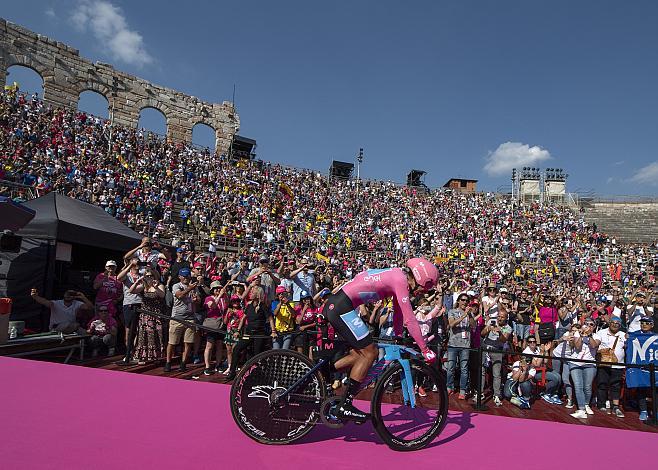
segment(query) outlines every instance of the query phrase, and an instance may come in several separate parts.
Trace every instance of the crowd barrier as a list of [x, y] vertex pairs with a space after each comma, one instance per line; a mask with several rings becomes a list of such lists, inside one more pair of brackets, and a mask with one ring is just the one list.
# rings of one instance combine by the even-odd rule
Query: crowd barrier
[[[656, 392], [656, 368], [654, 363], [644, 364], [622, 363], [618, 362], [614, 363], [591, 360], [566, 358], [537, 354], [531, 354], [500, 349], [465, 347], [448, 346], [441, 351], [447, 351], [448, 349], [467, 350], [477, 355], [476, 394], [475, 410], [484, 410], [488, 408], [482, 404], [482, 388], [483, 357], [485, 353], [501, 354], [505, 357], [514, 356], [532, 359], [540, 358], [549, 361], [556, 361], [595, 365], [596, 367], [610, 365], [622, 366], [627, 369], [631, 368], [648, 370], [650, 379], [651, 401], [652, 411], [651, 424], [658, 425], [658, 406]], [[198, 331], [204, 331], [219, 334], [225, 336], [228, 331], [221, 329], [217, 329], [201, 325], [195, 322], [181, 319], [174, 319], [169, 315], [148, 311], [137, 310], [140, 314], [145, 313], [149, 315], [156, 316], [168, 321], [176, 321]], [[323, 332], [316, 330], [306, 330], [302, 332], [298, 331], [290, 333], [293, 337], [302, 333], [318, 334]], [[272, 339], [272, 335], [249, 335], [249, 339]], [[375, 341], [390, 341], [390, 338], [383, 338], [375, 337]], [[323, 340], [327, 341], [329, 339], [323, 336]]]

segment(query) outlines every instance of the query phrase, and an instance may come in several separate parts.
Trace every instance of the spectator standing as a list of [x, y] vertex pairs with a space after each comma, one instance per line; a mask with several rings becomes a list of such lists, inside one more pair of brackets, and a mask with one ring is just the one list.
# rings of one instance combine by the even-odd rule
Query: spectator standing
[[137, 341], [135, 349], [134, 358], [138, 363], [143, 365], [147, 362], [157, 361], [162, 359], [164, 350], [163, 339], [162, 320], [159, 315], [163, 315], [164, 309], [165, 288], [158, 278], [157, 272], [147, 267], [143, 276], [128, 289], [133, 293], [137, 292], [142, 295], [143, 302], [141, 308], [141, 314], [139, 315]]
[[[595, 364], [571, 361], [569, 364], [571, 377], [573, 382], [578, 410], [570, 415], [576, 418], [584, 419], [593, 414], [590, 404], [592, 396], [592, 384], [597, 371]], [[599, 341], [592, 337], [593, 332], [596, 325], [593, 320], [587, 319], [581, 329], [581, 333], [575, 332], [569, 343], [574, 351], [572, 358], [576, 359], [594, 361]]]
[[[492, 390], [493, 392], [493, 399], [495, 406], [501, 406], [502, 402], [501, 398], [502, 394], [502, 374], [501, 376], [503, 357], [503, 353], [493, 351], [502, 351], [510, 338], [512, 333], [512, 328], [507, 323], [508, 314], [506, 308], [499, 304], [497, 318], [489, 318], [481, 332], [483, 349], [487, 351], [483, 356], [481, 388], [479, 392], [484, 397], [483, 389], [486, 379], [487, 371], [490, 366], [492, 370], [493, 380]], [[489, 312], [493, 311], [490, 307]]]
[[179, 270], [184, 268], [191, 269], [191, 266], [188, 260], [185, 258], [186, 252], [184, 248], [176, 248], [176, 257], [175, 261], [171, 265], [170, 273], [172, 282], [176, 282], [178, 280], [178, 276]]
[[99, 350], [105, 347], [108, 356], [114, 356], [117, 333], [117, 325], [116, 321], [109, 313], [109, 309], [107, 305], [96, 305], [96, 316], [90, 321], [87, 332], [91, 336], [90, 341], [90, 347], [92, 351], [92, 357], [98, 356]]
[[106, 306], [111, 316], [116, 316], [116, 305], [122, 295], [122, 284], [117, 278], [117, 263], [113, 260], [108, 260], [105, 265], [105, 271], [96, 276], [93, 283], [93, 287], [96, 292], [95, 306]]
[[248, 284], [257, 278], [258, 284], [262, 287], [265, 293], [265, 298], [266, 302], [271, 304], [277, 297], [275, 289], [280, 282], [278, 275], [270, 269], [270, 260], [268, 256], [261, 256], [259, 260], [259, 266], [251, 270], [247, 279]]
[[469, 301], [468, 295], [461, 293], [457, 299], [457, 307], [450, 310], [447, 315], [449, 332], [448, 345], [447, 378], [447, 387], [449, 395], [454, 393], [454, 375], [456, 362], [459, 360], [460, 370], [459, 399], [465, 399], [466, 397], [468, 382], [468, 368], [469, 350], [460, 348], [469, 348], [471, 344], [471, 331], [475, 326], [475, 319], [471, 313], [471, 308], [467, 306]]
[[640, 318], [644, 316], [653, 316], [653, 308], [649, 306], [649, 300], [645, 292], [637, 289], [631, 297], [631, 302], [627, 307], [627, 318], [628, 332], [631, 333], [640, 330]]
[[139, 310], [142, 303], [142, 297], [140, 292], [131, 292], [130, 289], [135, 282], [140, 278], [139, 269], [139, 258], [132, 258], [120, 273], [118, 274], [117, 278], [123, 285], [123, 321], [125, 329], [125, 340], [126, 354], [123, 360], [123, 364], [127, 365], [131, 363], [132, 351], [135, 331], [138, 321]]
[[295, 336], [295, 346], [298, 352], [306, 355], [312, 358], [310, 347], [311, 334], [309, 331], [315, 328], [318, 310], [315, 306], [313, 297], [307, 296], [302, 298], [302, 305], [296, 309], [296, 318], [297, 332]]
[[234, 347], [231, 368], [226, 380], [233, 380], [235, 377], [238, 363], [241, 353], [251, 346], [253, 350], [254, 355], [260, 354], [265, 348], [266, 323], [271, 320], [270, 307], [265, 304], [265, 298], [263, 288], [252, 283], [245, 292], [245, 296], [247, 299], [244, 315], [240, 321], [239, 330], [242, 332], [244, 328], [243, 336]]
[[524, 288], [521, 291], [517, 303], [517, 310], [514, 316], [514, 332], [517, 343], [520, 347], [521, 350], [526, 349], [529, 336], [530, 338], [530, 333], [532, 318], [532, 299], [530, 298], [528, 290]]
[[[625, 369], [623, 365], [613, 365], [600, 363], [598, 366], [597, 377], [597, 406], [599, 410], [608, 414], [613, 413], [618, 417], [624, 417], [624, 414], [619, 405], [622, 377]], [[599, 342], [598, 352], [600, 361], [605, 362], [612, 360], [612, 362], [625, 363], [625, 353], [626, 337], [625, 333], [620, 330], [621, 326], [621, 317], [614, 316], [610, 319], [608, 328], [600, 330], [593, 335], [593, 338]], [[612, 411], [608, 404], [612, 402]]]
[[143, 272], [144, 268], [149, 267], [153, 269], [157, 269], [157, 263], [160, 253], [156, 250], [153, 249], [153, 243], [149, 237], [144, 237], [141, 244], [137, 247], [131, 250], [124, 255], [124, 262], [136, 258], [138, 259], [138, 263], [140, 267], [140, 273]]
[[230, 298], [228, 307], [224, 319], [227, 331], [224, 340], [227, 351], [227, 368], [222, 373], [228, 376], [231, 372], [231, 366], [233, 363], [233, 349], [239, 338], [240, 332], [239, 327], [244, 314], [244, 313], [241, 307], [241, 299], [236, 294]]
[[[640, 387], [636, 389], [637, 391], [638, 403], [640, 411], [639, 416], [640, 421], [645, 422], [648, 420], [648, 414], [647, 399], [651, 394], [651, 387]], [[646, 316], [641, 317], [640, 321], [641, 333], [652, 333], [655, 322], [653, 316]]]
[[[296, 323], [296, 319], [297, 313], [293, 304], [290, 300], [288, 292], [283, 287], [279, 286], [276, 290], [278, 299], [272, 303], [272, 308], [273, 314], [269, 319], [271, 325], [272, 345], [273, 349], [289, 349], [291, 344]], [[305, 298], [312, 298], [306, 293], [301, 297], [301, 301]]]
[[[169, 339], [166, 354], [166, 362], [164, 368], [164, 372], [171, 372], [171, 362], [176, 347], [183, 339], [184, 347], [179, 370], [182, 372], [186, 371], [186, 363], [198, 333], [195, 328], [189, 325], [194, 323], [194, 304], [200, 300], [196, 292], [197, 282], [191, 282], [191, 273], [189, 269], [185, 268], [179, 270], [179, 282], [172, 286], [172, 291], [174, 299], [169, 329]], [[175, 320], [184, 320], [187, 324]]]
[[291, 277], [293, 290], [293, 297], [292, 299], [295, 304], [299, 303], [302, 295], [306, 294], [314, 296], [316, 292], [316, 286], [314, 273], [311, 268], [315, 267], [310, 263], [308, 258], [304, 257], [299, 268], [291, 273]]
[[[226, 314], [228, 303], [225, 286], [222, 286], [221, 281], [217, 280], [212, 282], [210, 286], [211, 294], [205, 298], [204, 303], [206, 310], [206, 315], [202, 325], [205, 327], [220, 330], [223, 325], [223, 319]], [[205, 366], [204, 375], [211, 375], [215, 372], [221, 372], [223, 350], [221, 332], [206, 332], [206, 346], [204, 352], [204, 356]], [[210, 359], [212, 352], [214, 346], [215, 352], [216, 365], [213, 370]]]
[[33, 300], [41, 305], [50, 309], [49, 330], [65, 334], [71, 334], [76, 333], [82, 335], [86, 333], [85, 329], [81, 327], [77, 319], [79, 313], [83, 310], [93, 311], [94, 306], [82, 292], [75, 291], [70, 289], [65, 292], [62, 300], [49, 300], [38, 295], [37, 289], [33, 288], [31, 291], [31, 296]]

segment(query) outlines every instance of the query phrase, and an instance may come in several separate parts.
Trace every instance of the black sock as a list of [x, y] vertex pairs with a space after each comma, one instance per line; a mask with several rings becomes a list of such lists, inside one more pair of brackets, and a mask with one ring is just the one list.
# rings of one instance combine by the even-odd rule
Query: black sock
[[346, 390], [341, 401], [342, 405], [346, 403], [351, 404], [353, 398], [358, 392], [362, 383], [350, 378], [346, 386]]

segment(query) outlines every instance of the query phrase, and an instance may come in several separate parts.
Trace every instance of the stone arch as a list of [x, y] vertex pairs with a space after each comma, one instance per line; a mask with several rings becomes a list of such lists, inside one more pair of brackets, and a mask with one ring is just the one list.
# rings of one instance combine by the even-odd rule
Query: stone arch
[[101, 95], [110, 103], [112, 96], [112, 92], [110, 88], [104, 84], [94, 81], [84, 81], [79, 83], [78, 84], [78, 95], [86, 91], [92, 91], [97, 93]]
[[[198, 119], [191, 122], [192, 128], [191, 142], [196, 145], [199, 145], [203, 147], [207, 147], [212, 150], [216, 149], [217, 145], [217, 128], [211, 123], [207, 120], [203, 119]], [[206, 138], [206, 136], [201, 135], [201, 137], [197, 136], [195, 140], [195, 129], [197, 129], [197, 126], [209, 128], [212, 132], [212, 137], [211, 141]]]
[[142, 110], [148, 108], [152, 108], [157, 110], [164, 115], [167, 120], [170, 119], [173, 114], [173, 111], [167, 104], [150, 97], [144, 97], [135, 102], [134, 107], [139, 115]]
[[[37, 75], [41, 81], [41, 88], [38, 92], [42, 98], [45, 90], [45, 80], [43, 74], [41, 73], [33, 67], [24, 65], [22, 64], [16, 63], [7, 67], [5, 74], [5, 82], [10, 85], [13, 84], [6, 81], [8, 77], [11, 72], [10, 69], [14, 68], [25, 69], [30, 71]], [[9, 82], [17, 81], [21, 90], [24, 91], [37, 91], [35, 90], [25, 90], [25, 83], [19, 83], [21, 82], [20, 78], [11, 78]]]
[[[137, 128], [139, 129], [143, 127], [149, 131], [157, 134], [165, 138], [169, 130], [169, 120], [166, 114], [160, 109], [156, 107], [152, 106], [144, 106], [139, 109], [138, 113]], [[162, 116], [164, 124], [164, 129], [160, 130], [149, 129], [150, 125], [148, 126], [144, 126], [145, 122], [140, 122], [142, 118], [142, 112], [145, 110], [154, 110]]]
[[[88, 88], [81, 91], [78, 96], [78, 104], [77, 109], [91, 115], [105, 119], [111, 119], [111, 109], [110, 102], [106, 96], [98, 91]], [[102, 100], [102, 107], [101, 104], [101, 98]]]

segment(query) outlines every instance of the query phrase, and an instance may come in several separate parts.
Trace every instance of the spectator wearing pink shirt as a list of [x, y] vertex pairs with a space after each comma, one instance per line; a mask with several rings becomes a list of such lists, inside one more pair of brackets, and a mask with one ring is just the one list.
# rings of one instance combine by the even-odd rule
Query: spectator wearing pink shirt
[[[222, 286], [222, 282], [217, 280], [212, 282], [210, 286], [211, 294], [204, 299], [204, 305], [206, 309], [206, 315], [202, 326], [218, 330], [223, 326], [223, 321], [228, 305], [228, 299], [225, 293], [226, 286]], [[217, 332], [207, 332], [206, 337], [206, 346], [204, 352], [204, 356], [205, 366], [204, 375], [209, 376], [216, 372], [221, 372], [223, 350], [221, 334]], [[213, 346], [215, 350], [216, 365], [214, 369], [211, 366], [211, 357]]]
[[105, 265], [105, 271], [97, 275], [93, 283], [93, 287], [96, 292], [95, 304], [97, 308], [100, 306], [106, 306], [110, 315], [116, 316], [116, 304], [120, 299], [122, 295], [122, 284], [117, 278], [117, 263], [113, 260], [108, 260]]

